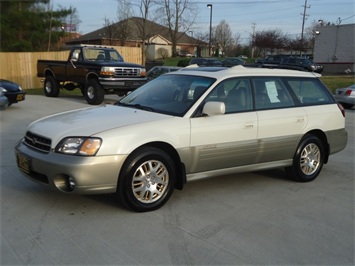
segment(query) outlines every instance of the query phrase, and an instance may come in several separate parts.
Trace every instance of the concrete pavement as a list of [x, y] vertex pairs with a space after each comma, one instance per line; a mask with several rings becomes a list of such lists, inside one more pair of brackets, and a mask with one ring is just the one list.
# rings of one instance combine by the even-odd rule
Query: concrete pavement
[[[76, 196], [50, 191], [46, 188], [30, 181], [18, 171], [14, 154], [15, 143], [24, 135], [27, 126], [34, 120], [53, 113], [89, 106], [82, 97], [68, 97], [50, 98], [29, 95], [25, 101], [14, 105], [1, 112], [1, 260], [0, 265], [354, 265], [354, 129], [355, 111], [347, 110], [346, 126], [349, 133], [349, 141], [346, 150], [331, 157], [316, 180], [310, 183], [298, 183], [288, 180], [283, 170], [276, 170], [224, 176], [188, 183], [182, 191], [176, 190], [167, 204], [157, 211], [146, 213], [134, 213], [125, 209], [117, 203], [113, 195]], [[114, 98], [106, 98], [107, 102], [113, 102]]]

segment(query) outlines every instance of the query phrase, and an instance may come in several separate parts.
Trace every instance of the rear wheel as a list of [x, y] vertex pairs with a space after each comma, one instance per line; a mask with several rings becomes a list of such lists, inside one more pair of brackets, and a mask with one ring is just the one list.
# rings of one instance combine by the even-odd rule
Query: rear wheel
[[151, 147], [144, 147], [131, 154], [125, 163], [120, 174], [118, 184], [118, 195], [124, 205], [133, 210], [139, 212], [151, 211], [159, 208], [165, 204], [173, 193], [176, 177], [174, 163], [167, 153], [159, 149]]
[[101, 104], [104, 100], [105, 93], [99, 82], [95, 79], [91, 79], [87, 81], [85, 89], [85, 95], [84, 95], [87, 102], [92, 105], [97, 105]]
[[322, 141], [317, 137], [313, 135], [306, 135], [301, 141], [294, 156], [293, 163], [292, 167], [287, 167], [286, 170], [287, 175], [291, 177], [293, 180], [301, 182], [308, 182], [313, 180], [317, 177], [321, 170], [323, 165], [325, 156], [324, 151], [324, 147]]
[[44, 83], [44, 92], [47, 97], [58, 97], [60, 91], [59, 84], [55, 79], [53, 76], [46, 76]]

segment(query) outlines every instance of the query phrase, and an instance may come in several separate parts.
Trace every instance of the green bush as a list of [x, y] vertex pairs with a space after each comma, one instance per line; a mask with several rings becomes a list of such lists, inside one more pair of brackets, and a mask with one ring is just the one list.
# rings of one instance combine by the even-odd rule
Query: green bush
[[181, 67], [185, 67], [189, 65], [190, 59], [188, 58], [183, 58], [185, 59], [180, 59], [177, 64], [177, 66]]

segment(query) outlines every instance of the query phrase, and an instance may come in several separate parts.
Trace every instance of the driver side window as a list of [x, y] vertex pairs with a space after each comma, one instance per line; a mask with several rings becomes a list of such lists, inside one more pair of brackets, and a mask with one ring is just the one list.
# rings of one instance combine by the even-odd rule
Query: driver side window
[[226, 110], [225, 114], [240, 112], [249, 111], [253, 109], [251, 88], [250, 83], [248, 79], [233, 78], [223, 81], [217, 85], [207, 98], [207, 101], [220, 101], [225, 103]]

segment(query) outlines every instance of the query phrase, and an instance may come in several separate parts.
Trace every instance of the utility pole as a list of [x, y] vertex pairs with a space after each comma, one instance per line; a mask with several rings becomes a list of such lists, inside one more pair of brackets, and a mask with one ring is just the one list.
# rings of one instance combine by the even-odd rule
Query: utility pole
[[252, 35], [251, 50], [251, 57], [254, 58], [254, 50], [255, 34], [256, 24], [254, 21], [252, 24], [252, 28], [253, 32]]
[[309, 8], [312, 6], [307, 6], [307, 0], [305, 0], [305, 3], [303, 7], [304, 7], [304, 12], [300, 14], [303, 16], [302, 27], [301, 38], [300, 51], [300, 55], [302, 55], [303, 44], [304, 36], [304, 27], [305, 21], [309, 15], [307, 15], [307, 8]]

